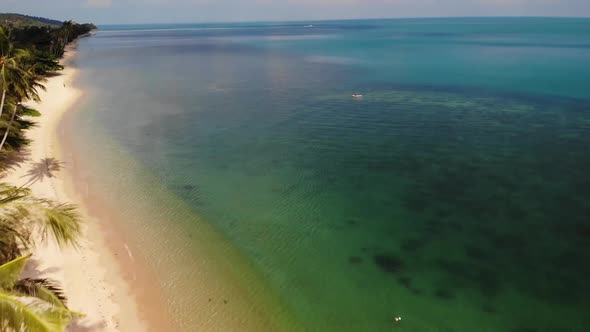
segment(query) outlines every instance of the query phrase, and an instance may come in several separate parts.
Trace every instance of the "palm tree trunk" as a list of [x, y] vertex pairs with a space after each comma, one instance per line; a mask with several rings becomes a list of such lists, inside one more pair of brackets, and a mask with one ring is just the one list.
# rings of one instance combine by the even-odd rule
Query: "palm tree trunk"
[[5, 100], [6, 93], [6, 89], [3, 89], [3, 90], [0, 106], [0, 118], [2, 114], [3, 113], [3, 109]]
[[10, 128], [12, 125], [14, 121], [16, 114], [18, 106], [18, 104], [15, 104], [13, 113], [10, 121], [7, 128], [6, 129], [4, 136], [0, 144], [0, 151], [1, 151], [7, 139], [7, 137], [9, 133]]

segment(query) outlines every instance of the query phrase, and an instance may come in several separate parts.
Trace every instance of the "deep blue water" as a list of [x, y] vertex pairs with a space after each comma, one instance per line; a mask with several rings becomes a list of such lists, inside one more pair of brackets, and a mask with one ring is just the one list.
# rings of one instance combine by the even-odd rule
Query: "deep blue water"
[[[79, 114], [81, 132], [103, 131], [224, 236], [259, 271], [270, 292], [277, 294], [295, 318], [312, 331], [587, 331], [590, 288], [586, 280], [590, 270], [590, 112], [590, 20], [538, 18], [463, 18], [150, 26], [109, 26], [81, 42], [77, 64], [83, 69], [80, 84], [92, 91]], [[184, 220], [178, 226], [191, 230], [191, 221]], [[404, 317], [401, 324], [391, 322], [395, 315]], [[351, 98], [353, 92], [365, 95], [360, 99]], [[199, 297], [183, 291], [185, 297]]]

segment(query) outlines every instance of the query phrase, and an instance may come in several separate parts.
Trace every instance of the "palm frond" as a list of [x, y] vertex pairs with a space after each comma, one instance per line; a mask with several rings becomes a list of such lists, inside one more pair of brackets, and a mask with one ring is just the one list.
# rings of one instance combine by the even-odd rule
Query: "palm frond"
[[30, 256], [23, 256], [13, 260], [0, 266], [0, 288], [5, 289], [12, 289], [18, 278], [22, 272]]
[[[30, 196], [30, 191], [25, 188], [16, 188], [0, 183], [0, 221], [3, 220], [3, 224], [13, 228], [18, 232], [22, 232], [25, 237], [36, 231], [40, 231], [42, 240], [45, 241], [49, 236], [53, 237], [60, 246], [70, 245], [77, 246], [77, 239], [81, 233], [81, 218], [79, 214], [76, 210], [76, 206], [71, 204], [59, 204], [50, 200], [34, 198]], [[44, 171], [44, 176], [53, 176], [52, 172], [56, 170], [57, 164], [50, 162], [50, 170]]]
[[0, 292], [0, 329], [3, 331], [22, 331], [26, 328], [28, 331], [47, 332], [51, 331], [50, 326], [46, 324], [40, 316], [35, 314], [35, 312], [25, 304], [19, 301], [6, 293]]
[[37, 117], [41, 116], [41, 113], [37, 110], [30, 107], [26, 106], [23, 105], [21, 108], [21, 115], [24, 116]]
[[69, 310], [66, 306], [65, 298], [61, 289], [46, 279], [29, 279], [17, 280], [31, 255], [18, 258], [0, 266], [0, 330], [29, 331], [34, 332], [63, 331], [71, 320], [82, 315]]
[[30, 233], [28, 233], [26, 229], [18, 229], [5, 220], [0, 220], [0, 264], [3, 264], [19, 257], [23, 256], [23, 251], [26, 251], [30, 246]]
[[67, 300], [61, 288], [54, 283], [46, 279], [25, 278], [17, 281], [12, 290], [22, 296], [29, 296], [38, 298], [57, 306], [67, 308], [66, 302]]
[[21, 188], [8, 185], [4, 183], [0, 183], [0, 208], [8, 204], [22, 199], [29, 196], [31, 193], [30, 189], [26, 188]]
[[75, 207], [77, 206], [70, 204], [56, 204], [50, 201], [45, 201], [45, 207], [42, 209], [44, 218], [41, 218], [42, 226], [41, 224], [43, 238], [46, 239], [47, 235], [51, 234], [60, 246], [70, 245], [77, 246], [77, 240], [81, 233], [81, 218]]
[[24, 331], [33, 332], [48, 332], [63, 331], [72, 319], [79, 317], [81, 315], [61, 307], [55, 306], [42, 300], [32, 297], [16, 297], [4, 292], [0, 292], [0, 327], [4, 330]]

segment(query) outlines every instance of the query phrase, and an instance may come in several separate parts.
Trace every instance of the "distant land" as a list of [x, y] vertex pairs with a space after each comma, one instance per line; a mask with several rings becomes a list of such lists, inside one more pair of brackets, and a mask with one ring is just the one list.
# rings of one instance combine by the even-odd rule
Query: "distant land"
[[39, 27], [46, 26], [58, 27], [62, 26], [63, 22], [56, 20], [19, 14], [11, 13], [0, 13], [0, 26], [4, 26], [18, 28], [28, 26], [35, 26]]

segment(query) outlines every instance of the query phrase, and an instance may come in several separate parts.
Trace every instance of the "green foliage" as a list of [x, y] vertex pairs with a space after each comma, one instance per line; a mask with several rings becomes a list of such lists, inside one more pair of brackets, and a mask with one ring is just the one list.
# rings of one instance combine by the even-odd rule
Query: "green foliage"
[[[22, 102], [27, 100], [38, 101], [39, 97], [38, 93], [39, 89], [44, 89], [43, 83], [47, 75], [63, 69], [59, 62], [60, 57], [64, 54], [66, 45], [81, 36], [87, 34], [96, 27], [91, 24], [79, 24], [69, 21], [58, 24], [52, 24], [49, 20], [14, 14], [0, 14], [0, 130], [0, 163], [9, 158], [12, 151], [17, 151], [28, 142], [21, 131], [30, 127], [30, 123], [23, 119], [24, 116], [37, 114], [22, 106]], [[5, 167], [0, 164], [0, 172]]]
[[11, 28], [11, 40], [15, 47], [30, 50], [35, 53], [36, 58], [43, 59], [49, 65], [59, 59], [64, 54], [65, 46], [79, 37], [87, 34], [97, 27], [91, 24], [80, 24], [70, 21], [66, 21], [59, 27], [37, 26], [25, 26], [17, 28]]
[[31, 234], [39, 232], [43, 241], [51, 237], [61, 246], [71, 245], [77, 246], [77, 239], [81, 232], [81, 224], [80, 217], [73, 205], [69, 204], [59, 204], [52, 201], [33, 197], [28, 189], [14, 187], [0, 183], [0, 230], [5, 230], [0, 235], [0, 258], [4, 257], [10, 259], [22, 255], [22, 250], [26, 251], [34, 244]]
[[68, 309], [61, 289], [46, 279], [26, 279], [18, 280], [30, 256], [23, 256], [23, 252], [28, 251], [34, 243], [33, 234], [40, 233], [43, 240], [52, 237], [60, 246], [71, 245], [76, 245], [76, 240], [81, 231], [80, 224], [80, 218], [73, 206], [68, 204], [57, 204], [51, 201], [32, 197], [29, 189], [0, 184], [0, 260], [0, 282], [0, 330], [29, 331], [63, 331], [70, 321], [81, 315]]
[[18, 277], [22, 272], [30, 256], [22, 256], [0, 266], [0, 331], [27, 331], [52, 332], [65, 330], [71, 320], [83, 316], [68, 309], [65, 304], [61, 290], [45, 279], [26, 279], [18, 280]]
[[[28, 24], [30, 20], [34, 19], [38, 22], [48, 22], [38, 18], [23, 17], [12, 14], [0, 16], [0, 93], [1, 97], [0, 108], [0, 171], [4, 171], [5, 161], [11, 158], [14, 151], [18, 151], [29, 142], [24, 136], [23, 131], [30, 127], [31, 123], [22, 117], [26, 116], [39, 115], [22, 105], [25, 100], [39, 101], [38, 91], [45, 88], [42, 84], [45, 80], [45, 76], [63, 69], [59, 62], [59, 58], [64, 54], [65, 46], [80, 36], [87, 34], [96, 27], [91, 24], [79, 24], [69, 21], [54, 25], [40, 24]], [[14, 23], [14, 17], [20, 18], [20, 24], [2, 24], [1, 18], [10, 17]]]
[[44, 239], [45, 239], [51, 235], [60, 246], [72, 245], [77, 246], [77, 239], [81, 232], [80, 218], [75, 206], [71, 204], [56, 204], [48, 200], [37, 200], [38, 208], [40, 208], [41, 216], [37, 221]]
[[64, 331], [71, 320], [81, 316], [79, 314], [33, 297], [23, 297], [11, 296], [11, 294], [0, 291], [0, 326], [0, 330], [5, 331], [53, 332], [60, 331]]
[[59, 58], [58, 58], [40, 50], [33, 50], [34, 59], [36, 66], [36, 73], [40, 75], [45, 75], [59, 71], [64, 68], [59, 62]]
[[21, 116], [36, 117], [40, 117], [41, 115], [41, 113], [37, 110], [23, 105], [22, 108]]
[[63, 290], [47, 279], [37, 278], [39, 279], [30, 278], [26, 278], [16, 281], [14, 284], [13, 291], [21, 296], [27, 296], [36, 297], [59, 307], [67, 308], [66, 303], [67, 300], [64, 295]]
[[14, 44], [10, 41], [11, 35], [7, 33], [0, 27], [0, 92], [2, 96], [0, 103], [0, 128], [3, 128], [4, 135], [0, 144], [0, 150], [7, 143], [8, 150], [17, 150], [27, 142], [22, 131], [28, 124], [22, 120], [22, 107], [21, 102], [26, 99], [37, 100], [38, 96], [37, 90], [45, 88], [40, 84], [44, 80], [36, 72], [36, 67], [32, 53], [26, 50], [14, 48]]
[[0, 25], [10, 27], [24, 27], [28, 26], [45, 27], [57, 27], [61, 26], [62, 22], [39, 17], [34, 17], [25, 15], [10, 13], [0, 13]]
[[12, 289], [23, 270], [30, 256], [22, 256], [4, 264], [0, 266], [0, 288], [5, 289]]

